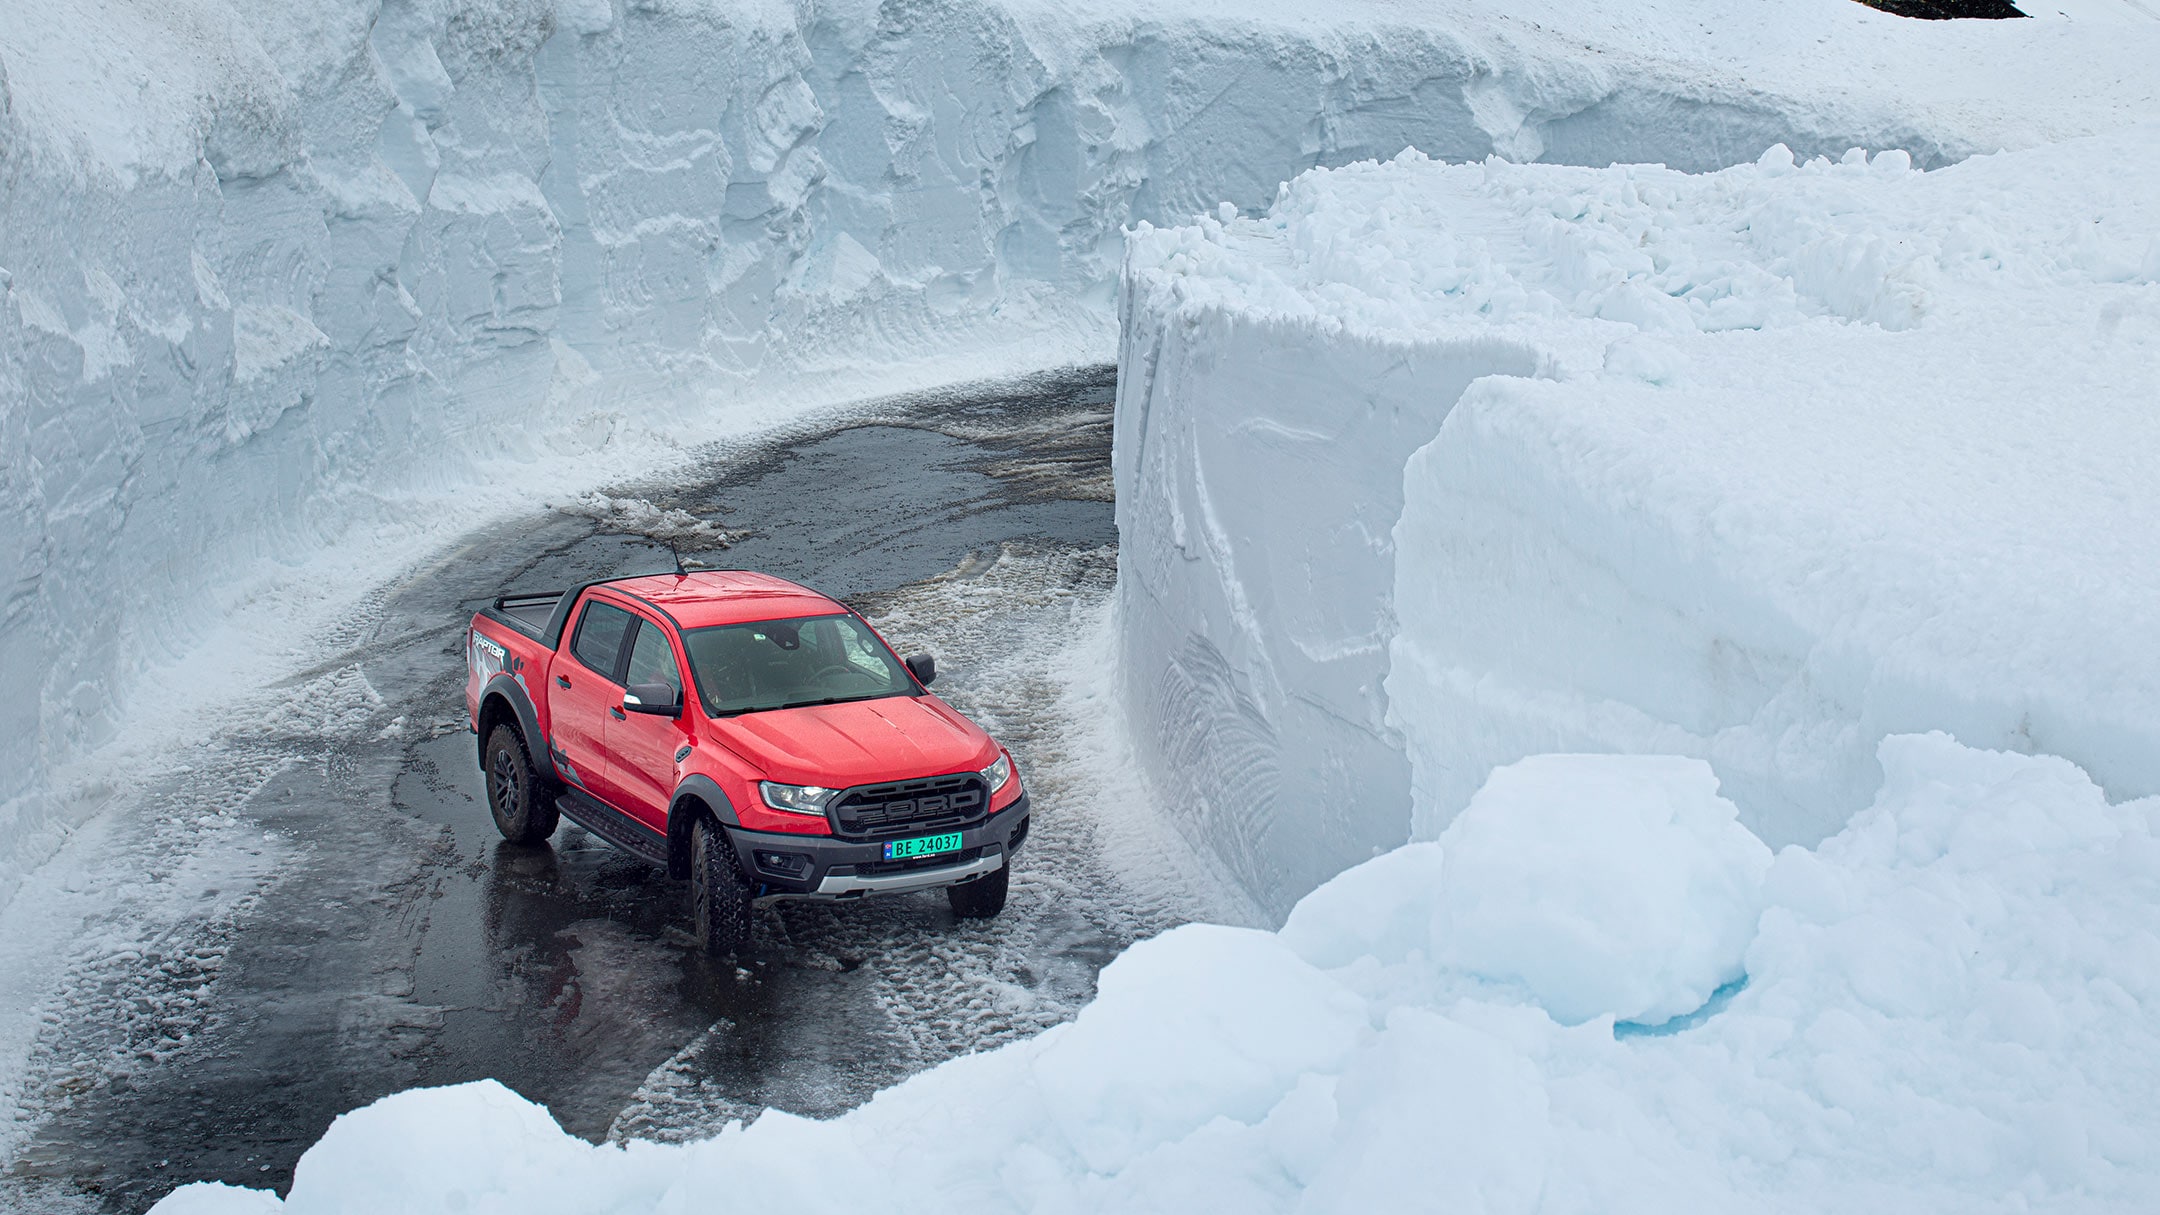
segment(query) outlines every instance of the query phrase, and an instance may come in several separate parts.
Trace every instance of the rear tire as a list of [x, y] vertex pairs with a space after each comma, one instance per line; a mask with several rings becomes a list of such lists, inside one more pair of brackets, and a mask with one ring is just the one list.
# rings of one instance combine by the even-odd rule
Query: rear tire
[[693, 823], [691, 845], [691, 892], [695, 932], [706, 952], [716, 957], [733, 957], [746, 949], [751, 937], [752, 894], [725, 833], [708, 817], [701, 816]]
[[489, 737], [484, 757], [487, 798], [492, 817], [505, 840], [528, 845], [546, 840], [556, 831], [559, 820], [554, 787], [536, 771], [521, 735], [508, 723], [497, 725]]
[[1003, 909], [1007, 900], [1011, 868], [1010, 858], [1005, 865], [989, 874], [966, 883], [947, 887], [948, 900], [954, 915], [963, 919], [996, 917]]

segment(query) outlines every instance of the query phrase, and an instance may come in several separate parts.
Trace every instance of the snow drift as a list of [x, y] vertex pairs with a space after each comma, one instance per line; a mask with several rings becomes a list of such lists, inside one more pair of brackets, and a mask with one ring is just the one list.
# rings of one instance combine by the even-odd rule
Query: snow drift
[[1209, 837], [1229, 841], [1260, 897], [1281, 901], [1378, 847], [1439, 832], [1498, 765], [1554, 749], [1689, 754], [1709, 760], [1747, 825], [1771, 844], [1815, 842], [1836, 831], [1881, 782], [1875, 744], [1887, 734], [1943, 729], [1974, 745], [2068, 755], [2119, 797], [2160, 792], [2160, 652], [2148, 623], [2160, 514], [2148, 453], [2160, 448], [2160, 126], [1917, 171], [1903, 150], [1798, 161], [1787, 147], [1723, 172], [1442, 163], [1417, 155], [1303, 175], [1261, 216], [1137, 234], [1129, 258], [1119, 460], [1126, 701]]
[[[771, 1112], [702, 1144], [593, 1146], [563, 1134], [542, 1111], [492, 1082], [399, 1094], [341, 1118], [301, 1160], [289, 1198], [205, 1183], [172, 1193], [158, 1215], [411, 1211], [664, 1212], [707, 1204], [812, 1211], [949, 1211], [957, 1201], [983, 1210], [1657, 1212], [1676, 1210], [1970, 1212], [2148, 1210], [2160, 1201], [2159, 939], [2149, 910], [2160, 897], [2160, 799], [2117, 805], [2065, 760], [1972, 750], [1934, 734], [1891, 738], [1881, 748], [1885, 782], [1872, 807], [1818, 849], [1768, 852], [1721, 810], [1699, 761], [1557, 756], [1501, 773], [1438, 842], [1409, 845], [1341, 875], [1299, 903], [1281, 934], [1193, 925], [1136, 946], [1102, 972], [1100, 996], [1070, 1025], [921, 1074], [828, 1123]], [[1464, 948], [1517, 956], [1599, 921], [1641, 931], [1646, 947], [1524, 983], [1496, 980], [1445, 961]], [[1616, 1020], [1647, 991], [1688, 1013], [1656, 1027]], [[1451, 861], [1458, 853], [1537, 858], [1538, 880]], [[1577, 829], [1616, 846], [1613, 856], [1570, 840]], [[1733, 977], [1704, 1002], [1701, 981]]]
[[1033, 0], [936, 0], [920, 4], [570, 0], [76, 1], [0, 7], [0, 667], [0, 898], [117, 774], [82, 759], [126, 712], [142, 672], [195, 645], [214, 620], [325, 544], [410, 512], [411, 491], [518, 477], [503, 464], [623, 446], [690, 442], [735, 421], [799, 410], [821, 382], [865, 388], [1106, 354], [1122, 225], [1230, 203], [1255, 209], [1296, 171], [1419, 147], [1439, 156], [1720, 165], [1781, 139], [1803, 151], [1897, 144], [1927, 164], [2106, 127], [2152, 98], [2150, 37], [2070, 22], [1927, 29], [1835, 0], [1733, 11], [1701, 0], [1613, 7], [1549, 0], [1497, 17], [1464, 0], [1434, 5], [1096, 5], [1088, 15]]

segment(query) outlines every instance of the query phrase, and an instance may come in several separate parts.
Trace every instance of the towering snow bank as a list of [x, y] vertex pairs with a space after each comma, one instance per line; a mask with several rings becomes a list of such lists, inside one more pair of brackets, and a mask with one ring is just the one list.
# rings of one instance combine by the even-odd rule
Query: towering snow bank
[[[1887, 780], [1873, 807], [1815, 852], [1790, 847], [1765, 869], [1761, 846], [1707, 806], [1699, 767], [1671, 760], [1542, 761], [1487, 792], [1562, 832], [1541, 842], [1554, 881], [1526, 887], [1451, 864], [1456, 849], [1477, 850], [1474, 810], [1437, 843], [1414, 844], [1343, 874], [1301, 902], [1280, 935], [1195, 925], [1136, 946], [1102, 972], [1101, 994], [1071, 1025], [923, 1073], [829, 1123], [773, 1112], [700, 1145], [594, 1147], [560, 1133], [542, 1112], [491, 1083], [403, 1093], [341, 1118], [301, 1160], [289, 1198], [210, 1185], [176, 1191], [159, 1215], [407, 1211], [650, 1212], [685, 1210], [722, 1195], [741, 1208], [853, 1212], [873, 1193], [882, 1209], [1356, 1211], [1412, 1209], [1564, 1213], [1692, 1210], [1941, 1212], [2147, 1210], [2160, 1203], [2160, 935], [2149, 912], [2160, 895], [2160, 800], [2116, 805], [2067, 761], [1969, 750], [1937, 734], [1889, 739], [1881, 754]], [[1505, 924], [1556, 911], [1588, 923], [1631, 874], [1651, 906], [1686, 888], [1700, 924], [1736, 925], [1746, 978], [1685, 1018], [1655, 1029], [1615, 1022], [1611, 1009], [1571, 1027], [1555, 1020], [1530, 992], [1435, 962], [1465, 945], [1516, 953], [1537, 943], [1451, 916], [1463, 884]], [[1691, 838], [1683, 884], [1570, 843], [1568, 830], [1592, 831], [1632, 854]], [[1652, 987], [1693, 942], [1655, 932], [1670, 951], [1646, 950], [1625, 967]], [[1760, 882], [1761, 913], [1736, 916], [1726, 891]], [[1579, 978], [1595, 989], [1615, 962], [1596, 958]]]
[[1300, 169], [1417, 147], [1445, 156], [1725, 164], [1780, 138], [1803, 150], [1900, 144], [1928, 163], [2103, 127], [2151, 100], [2150, 40], [2054, 21], [2018, 30], [1924, 28], [1835, 0], [1733, 7], [1704, 0], [1618, 5], [1548, 0], [1495, 17], [1484, 4], [1159, 5], [940, 0], [919, 4], [568, 0], [68, 1], [0, 6], [0, 687], [0, 891], [98, 796], [104, 763], [56, 775], [111, 731], [148, 667], [195, 643], [221, 609], [256, 595], [260, 573], [406, 510], [407, 490], [454, 486], [506, 461], [691, 439], [816, 398], [810, 378], [862, 386], [1106, 353], [1109, 289], [1127, 221], [1185, 216], [1226, 199], [1251, 209]]
[[[1217, 836], [1250, 861], [1264, 893], [1305, 888], [1291, 874], [1351, 863], [1366, 846], [1437, 833], [1497, 766], [1543, 750], [1680, 752], [1709, 759], [1748, 826], [1775, 844], [1832, 833], [1880, 781], [1874, 743], [1889, 733], [1943, 728], [1974, 744], [2070, 755], [2117, 794], [2160, 792], [2160, 652], [2146, 619], [2160, 585], [2139, 555], [2160, 546], [2160, 499], [2149, 466], [2160, 428], [2160, 126], [1918, 172], [1902, 151], [1797, 164], [1785, 148], [1726, 172], [1440, 164], [1417, 155], [1300, 177], [1264, 218], [1142, 234], [1131, 253], [1120, 465], [1129, 701], [1206, 813], [1246, 824]], [[1274, 824], [1318, 817], [1340, 824], [1319, 856], [1285, 858]], [[1414, 770], [1415, 820], [1399, 789]]]

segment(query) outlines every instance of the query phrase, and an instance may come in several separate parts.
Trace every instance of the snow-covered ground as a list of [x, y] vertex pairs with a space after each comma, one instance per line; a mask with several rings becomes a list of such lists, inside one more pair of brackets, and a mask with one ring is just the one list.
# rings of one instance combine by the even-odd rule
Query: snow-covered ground
[[289, 1198], [208, 1185], [179, 1190], [155, 1208], [160, 1215], [409, 1211], [668, 1212], [708, 1203], [807, 1211], [895, 1210], [1163, 1211], [1822, 1212], [2146, 1211], [2160, 1203], [2159, 1001], [2160, 800], [2116, 804], [2066, 760], [1969, 750], [1941, 734], [1887, 739], [1876, 802], [1820, 848], [1770, 851], [1741, 826], [1700, 761], [1623, 756], [1548, 758], [1501, 770], [1438, 841], [1408, 846], [1341, 875], [1301, 902], [1280, 934], [1196, 924], [1135, 946], [1102, 973], [1100, 994], [1070, 1025], [918, 1075], [841, 1118], [818, 1122], [773, 1113], [695, 1145], [594, 1146], [562, 1134], [542, 1111], [492, 1082], [404, 1093], [343, 1117], [301, 1162]]
[[2153, 105], [2155, 27], [2136, 0], [2076, 0], [2067, 19], [2024, 23], [1911, 23], [1838, 0], [1732, 5], [1698, 0], [1612, 6], [1545, 0], [1497, 15], [1474, 3], [1068, 5], [1047, 0], [939, 0], [931, 4], [393, 0], [229, 1], [64, 0], [0, 9], [0, 585], [0, 683], [20, 691], [0, 711], [0, 898], [128, 776], [105, 742], [185, 703], [249, 686], [247, 674], [169, 677], [175, 655], [221, 649], [216, 634], [258, 604], [237, 637], [264, 637], [310, 600], [329, 614], [358, 590], [308, 568], [326, 545], [418, 552], [442, 532], [413, 537], [416, 493], [461, 500], [467, 520], [590, 487], [689, 442], [768, 423], [822, 401], [1107, 355], [1123, 224], [1181, 219], [1224, 200], [1254, 210], [1299, 170], [1418, 147], [1435, 156], [1722, 166], [1781, 139], [1802, 153], [1900, 145], [1926, 164], [2103, 129]]

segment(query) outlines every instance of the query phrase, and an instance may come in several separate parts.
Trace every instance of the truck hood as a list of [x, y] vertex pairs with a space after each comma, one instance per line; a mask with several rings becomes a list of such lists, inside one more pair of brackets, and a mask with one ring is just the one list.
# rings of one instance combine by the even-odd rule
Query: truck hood
[[984, 768], [996, 758], [996, 746], [985, 732], [932, 695], [916, 697], [903, 696], [747, 714], [709, 722], [721, 743], [762, 769], [768, 778], [784, 783], [844, 787]]

